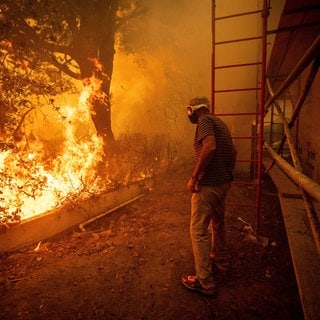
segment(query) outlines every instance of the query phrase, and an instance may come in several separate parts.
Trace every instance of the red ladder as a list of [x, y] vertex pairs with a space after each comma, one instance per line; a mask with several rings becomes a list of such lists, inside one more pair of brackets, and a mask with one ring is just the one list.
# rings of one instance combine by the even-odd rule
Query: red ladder
[[[234, 184], [252, 184], [255, 191], [255, 200], [253, 204], [226, 203], [231, 205], [253, 207], [256, 212], [256, 231], [258, 230], [261, 200], [262, 151], [263, 153], [265, 88], [267, 41], [267, 20], [269, 12], [269, 7], [266, 0], [263, 0], [263, 6], [261, 9], [227, 15], [225, 16], [216, 17], [216, 2], [212, 0], [212, 73], [211, 77], [212, 81], [212, 95], [211, 99], [212, 103], [212, 113], [219, 117], [230, 117], [234, 120], [242, 118], [242, 123], [250, 123], [250, 127], [247, 126], [248, 135], [234, 128], [231, 133], [236, 145], [241, 141], [245, 143], [250, 151], [250, 155], [245, 154], [246, 157], [241, 158], [241, 151], [236, 163], [246, 163], [250, 168], [250, 177], [249, 181], [239, 180], [235, 179]], [[235, 39], [225, 39], [216, 41], [216, 35], [225, 34], [229, 30], [236, 27], [237, 19], [247, 19], [255, 15], [254, 19], [259, 20], [258, 35], [245, 35]], [[221, 63], [224, 58], [229, 55], [228, 46], [240, 44], [243, 46], [247, 46], [250, 51], [250, 46], [260, 50], [258, 61]], [[248, 73], [252, 72], [252, 67], [256, 75], [255, 83], [243, 87], [239, 85], [235, 87], [229, 87], [230, 83], [234, 82], [230, 72], [236, 74], [236, 70], [249, 70]], [[226, 96], [231, 93], [241, 96], [244, 101], [253, 101], [252, 97], [254, 97], [253, 107], [241, 107], [236, 110], [228, 110], [226, 103], [216, 106], [216, 100], [227, 101]], [[223, 83], [227, 82], [223, 78], [223, 73], [228, 74], [229, 71], [228, 88], [216, 88], [217, 82], [221, 77]], [[224, 49], [225, 54], [223, 55], [216, 52], [218, 47]], [[238, 57], [236, 50], [233, 56]], [[220, 74], [220, 78], [216, 75], [218, 71]], [[256, 18], [258, 14], [261, 18]], [[244, 95], [249, 95], [245, 99]], [[252, 126], [252, 121], [256, 124]], [[228, 123], [232, 123], [230, 119]]]

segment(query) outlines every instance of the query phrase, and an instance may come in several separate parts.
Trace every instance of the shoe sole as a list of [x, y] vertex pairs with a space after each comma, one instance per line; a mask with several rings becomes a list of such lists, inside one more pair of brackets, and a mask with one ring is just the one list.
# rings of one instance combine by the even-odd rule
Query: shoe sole
[[187, 283], [183, 276], [181, 280], [183, 285], [187, 288], [193, 291], [196, 291], [202, 294], [207, 296], [211, 296], [216, 295], [216, 289], [212, 290], [208, 290], [201, 287], [190, 285]]

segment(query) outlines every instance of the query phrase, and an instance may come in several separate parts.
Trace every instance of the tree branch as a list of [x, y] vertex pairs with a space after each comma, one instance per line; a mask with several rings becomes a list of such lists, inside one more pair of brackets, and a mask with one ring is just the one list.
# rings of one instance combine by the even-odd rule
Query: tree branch
[[11, 1], [6, 5], [10, 8], [9, 13], [11, 19], [17, 24], [20, 31], [22, 31], [24, 38], [27, 42], [30, 48], [32, 48], [41, 52], [43, 58], [46, 62], [50, 63], [71, 77], [76, 79], [80, 79], [80, 74], [75, 72], [70, 69], [66, 63], [59, 63], [52, 53], [58, 53], [70, 56], [70, 57], [75, 56], [70, 48], [71, 47], [63, 46], [59, 45], [45, 41], [39, 37], [32, 27], [29, 26], [26, 22], [20, 15], [14, 14], [14, 12], [21, 12], [20, 8], [12, 1]]

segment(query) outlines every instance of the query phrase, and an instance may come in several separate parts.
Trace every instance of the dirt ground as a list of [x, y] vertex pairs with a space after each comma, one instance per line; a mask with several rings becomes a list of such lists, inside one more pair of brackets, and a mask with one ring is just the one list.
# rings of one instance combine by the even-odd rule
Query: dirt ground
[[[224, 272], [215, 269], [218, 294], [209, 298], [190, 291], [181, 284], [181, 275], [194, 272], [189, 229], [190, 194], [186, 192], [186, 184], [191, 170], [186, 166], [161, 177], [148, 195], [88, 226], [85, 232], [76, 229], [49, 241], [41, 243], [39, 250], [35, 251], [36, 245], [0, 256], [0, 319], [47, 319], [54, 320], [83, 319], [154, 320], [273, 319], [303, 319], [298, 292], [276, 190], [268, 179], [264, 180], [259, 230], [259, 234], [269, 239], [269, 245], [265, 246], [247, 240], [243, 224], [238, 217], [253, 225], [256, 219], [254, 212], [246, 207], [228, 205], [226, 216], [228, 240], [231, 258], [231, 270]], [[227, 201], [244, 203], [255, 198], [252, 189], [248, 186], [232, 185]]]

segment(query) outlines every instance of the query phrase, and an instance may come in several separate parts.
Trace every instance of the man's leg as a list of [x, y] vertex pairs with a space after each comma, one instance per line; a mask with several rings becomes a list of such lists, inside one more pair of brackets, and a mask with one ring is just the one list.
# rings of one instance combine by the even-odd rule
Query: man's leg
[[201, 281], [213, 281], [212, 266], [210, 256], [210, 252], [211, 244], [210, 237], [208, 229], [211, 219], [212, 214], [211, 207], [208, 203], [207, 196], [208, 198], [208, 187], [201, 187], [198, 193], [192, 195], [191, 205], [191, 209], [190, 232], [194, 256], [195, 261], [196, 277]]
[[213, 214], [210, 227], [212, 235], [211, 240], [211, 256], [218, 267], [223, 270], [228, 268], [229, 264], [227, 260], [227, 255], [225, 227], [225, 199], [227, 192], [230, 188], [230, 184], [225, 184], [220, 186], [215, 186], [212, 191], [216, 196], [216, 202], [212, 203], [213, 207]]

